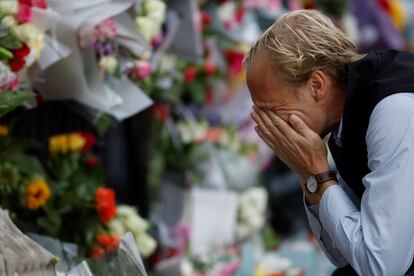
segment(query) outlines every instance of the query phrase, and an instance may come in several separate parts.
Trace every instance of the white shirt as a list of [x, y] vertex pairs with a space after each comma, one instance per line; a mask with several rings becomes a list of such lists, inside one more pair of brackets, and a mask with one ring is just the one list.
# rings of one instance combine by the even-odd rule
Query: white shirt
[[398, 93], [385, 98], [375, 107], [371, 115], [366, 137], [368, 156], [368, 166], [371, 172], [365, 176], [362, 181], [366, 189], [360, 201], [339, 175], [339, 185], [330, 186], [324, 193], [319, 205], [309, 207], [305, 204], [310, 225], [313, 232], [328, 257], [336, 266], [341, 267], [350, 264], [359, 275], [391, 276], [396, 275], [404, 275], [413, 260], [414, 254], [414, 93]]

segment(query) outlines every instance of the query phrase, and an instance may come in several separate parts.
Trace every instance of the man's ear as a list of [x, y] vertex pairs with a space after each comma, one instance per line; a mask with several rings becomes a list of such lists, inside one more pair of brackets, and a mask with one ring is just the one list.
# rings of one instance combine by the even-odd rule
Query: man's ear
[[312, 95], [316, 101], [319, 101], [324, 100], [327, 94], [330, 81], [330, 77], [322, 71], [320, 70], [316, 70], [311, 73], [308, 81], [308, 85]]

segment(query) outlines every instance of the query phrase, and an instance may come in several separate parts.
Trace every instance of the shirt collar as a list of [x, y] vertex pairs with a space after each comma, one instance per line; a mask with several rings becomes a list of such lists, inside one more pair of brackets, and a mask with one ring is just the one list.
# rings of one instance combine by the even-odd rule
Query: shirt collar
[[334, 132], [334, 136], [336, 145], [340, 147], [342, 147], [342, 134], [343, 122], [342, 117], [339, 125], [339, 126]]

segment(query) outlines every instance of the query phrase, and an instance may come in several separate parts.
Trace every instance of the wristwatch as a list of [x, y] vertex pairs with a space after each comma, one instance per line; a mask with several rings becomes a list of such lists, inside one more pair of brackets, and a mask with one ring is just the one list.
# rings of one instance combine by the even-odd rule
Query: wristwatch
[[333, 171], [328, 171], [312, 176], [310, 176], [306, 182], [306, 187], [309, 192], [309, 193], [314, 194], [318, 191], [320, 185], [328, 181], [333, 180], [337, 180], [336, 173]]

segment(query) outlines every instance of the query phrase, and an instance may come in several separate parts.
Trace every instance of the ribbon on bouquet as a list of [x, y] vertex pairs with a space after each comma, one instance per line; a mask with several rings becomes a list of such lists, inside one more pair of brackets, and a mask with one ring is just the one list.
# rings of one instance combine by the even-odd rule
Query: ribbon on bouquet
[[[59, 16], [49, 14], [52, 26], [53, 35], [42, 55], [39, 66], [44, 69], [36, 78], [45, 80], [35, 84], [46, 100], [73, 100], [100, 112], [107, 113], [119, 120], [127, 118], [151, 105], [152, 101], [134, 84], [126, 76], [119, 79], [109, 76], [104, 78], [101, 73], [93, 46], [92, 31], [96, 25], [108, 18], [113, 18], [117, 28], [117, 43], [128, 48], [134, 55], [139, 55], [145, 52], [149, 46], [138, 32], [133, 20], [127, 12], [137, 2], [133, 0], [92, 0], [88, 1], [80, 0], [65, 1], [61, 0], [49, 0], [49, 5]], [[69, 55], [56, 55], [66, 48], [71, 50]], [[46, 51], [54, 49], [54, 53]]]

